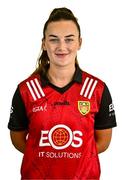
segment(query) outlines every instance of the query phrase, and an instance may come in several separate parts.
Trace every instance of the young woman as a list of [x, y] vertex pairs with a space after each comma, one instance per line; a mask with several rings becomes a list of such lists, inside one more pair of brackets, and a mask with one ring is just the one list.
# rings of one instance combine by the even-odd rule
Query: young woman
[[104, 152], [110, 144], [112, 132], [112, 128], [116, 126], [115, 114], [114, 111], [111, 96], [105, 83], [99, 79], [81, 70], [79, 67], [77, 59], [77, 52], [80, 48], [82, 42], [80, 30], [80, 27], [76, 18], [70, 10], [66, 8], [57, 8], [53, 10], [45, 24], [43, 31], [43, 37], [41, 49], [41, 55], [38, 61], [38, 67], [32, 75], [18, 85], [13, 98], [10, 119], [8, 125], [10, 132], [12, 143], [18, 150], [24, 154], [21, 171], [21, 178], [24, 179], [76, 179], [80, 179], [85, 180], [90, 179], [95, 180], [99, 180], [100, 176], [100, 168], [98, 156], [98, 153]]

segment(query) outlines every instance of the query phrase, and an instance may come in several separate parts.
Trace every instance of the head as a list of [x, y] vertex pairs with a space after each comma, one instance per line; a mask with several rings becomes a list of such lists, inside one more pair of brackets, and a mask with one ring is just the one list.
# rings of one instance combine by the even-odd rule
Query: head
[[[43, 32], [43, 36], [42, 43], [41, 52], [42, 52], [38, 60], [38, 67], [36, 71], [34, 72], [39, 72], [43, 74], [45, 74], [47, 71], [51, 63], [59, 63], [58, 59], [60, 58], [63, 59], [68, 58], [69, 60], [69, 64], [74, 58], [74, 62], [71, 62], [78, 65], [77, 56], [77, 50], [80, 48], [81, 44], [81, 36], [80, 27], [78, 23], [77, 19], [72, 12], [72, 11], [66, 8], [55, 8], [51, 13], [49, 17], [44, 26]], [[63, 63], [65, 62], [61, 61], [59, 62]]]

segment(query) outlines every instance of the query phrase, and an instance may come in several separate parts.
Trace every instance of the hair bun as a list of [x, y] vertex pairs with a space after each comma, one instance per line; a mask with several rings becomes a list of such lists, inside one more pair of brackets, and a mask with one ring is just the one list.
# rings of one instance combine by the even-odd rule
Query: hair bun
[[58, 16], [59, 14], [63, 14], [64, 17], [64, 14], [72, 16], [74, 16], [73, 12], [69, 9], [65, 7], [61, 7], [63, 8], [57, 8], [53, 9], [53, 10], [50, 15], [49, 18], [52, 16]]

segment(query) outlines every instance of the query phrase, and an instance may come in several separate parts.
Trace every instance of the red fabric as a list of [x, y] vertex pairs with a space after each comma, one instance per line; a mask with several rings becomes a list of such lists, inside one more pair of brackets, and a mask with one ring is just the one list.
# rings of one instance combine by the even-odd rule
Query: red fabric
[[[74, 83], [67, 91], [62, 94], [52, 88], [48, 86], [41, 88], [46, 96], [34, 100], [32, 95], [27, 86], [26, 83], [37, 78], [41, 86], [42, 87], [39, 75], [37, 76], [32, 76], [23, 82], [19, 85], [20, 89], [21, 95], [25, 104], [26, 109], [29, 120], [29, 132], [26, 149], [23, 160], [22, 164], [21, 173], [22, 179], [48, 179], [68, 179], [79, 180], [77, 179], [86, 180], [99, 180], [100, 174], [100, 166], [95, 144], [94, 135], [94, 116], [99, 110], [104, 84], [102, 81], [84, 72], [83, 73], [83, 83]], [[91, 99], [79, 94], [85, 81], [86, 77], [88, 77], [98, 81], [93, 93]], [[90, 110], [86, 103], [84, 108], [83, 105], [84, 102], [90, 103]], [[78, 105], [78, 101], [82, 102], [82, 105]], [[82, 108], [86, 114], [82, 114]]]

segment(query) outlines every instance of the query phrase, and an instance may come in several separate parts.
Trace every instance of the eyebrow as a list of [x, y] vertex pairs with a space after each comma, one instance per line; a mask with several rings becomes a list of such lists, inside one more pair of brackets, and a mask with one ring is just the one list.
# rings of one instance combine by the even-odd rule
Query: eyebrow
[[[65, 36], [66, 38], [70, 37], [74, 37], [76, 35], [70, 34]], [[56, 35], [50, 34], [49, 37], [53, 37], [58, 38], [58, 36]]]

